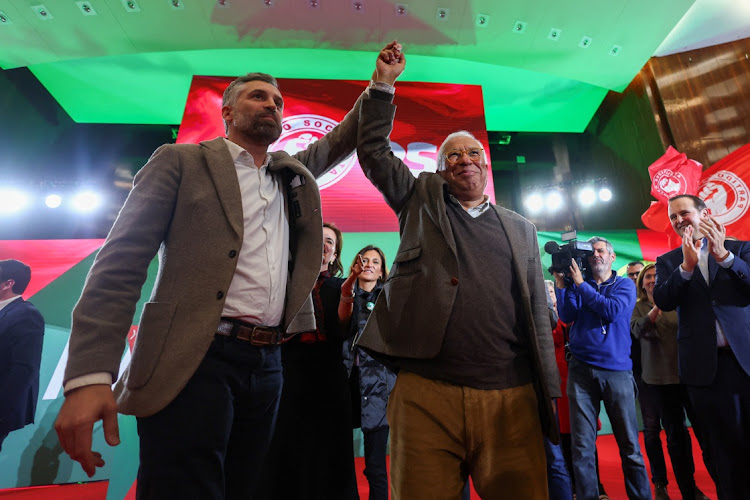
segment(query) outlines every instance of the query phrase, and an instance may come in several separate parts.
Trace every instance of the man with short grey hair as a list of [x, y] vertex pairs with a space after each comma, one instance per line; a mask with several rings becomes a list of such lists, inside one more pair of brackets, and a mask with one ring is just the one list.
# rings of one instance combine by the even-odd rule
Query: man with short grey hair
[[630, 321], [636, 298], [635, 286], [631, 280], [620, 276], [611, 268], [616, 256], [610, 242], [601, 236], [589, 239], [594, 253], [588, 259], [589, 269], [585, 277], [573, 258], [568, 273], [554, 272], [559, 319], [572, 325], [569, 337], [569, 346], [572, 357], [569, 361], [567, 394], [570, 404], [572, 450], [577, 498], [581, 500], [598, 500], [599, 496], [595, 460], [598, 413], [603, 402], [619, 447], [627, 495], [632, 500], [651, 500], [651, 491], [638, 441], [638, 428], [635, 406], [635, 384], [632, 372]]
[[396, 111], [383, 92], [372, 92], [362, 103], [357, 154], [364, 172], [399, 218], [400, 245], [389, 277], [358, 343], [378, 358], [400, 370], [388, 403], [388, 418], [391, 428], [391, 497], [395, 500], [460, 499], [469, 475], [481, 498], [547, 499], [546, 463], [543, 441], [544, 432], [557, 443], [558, 433], [550, 398], [559, 396], [559, 375], [556, 365], [535, 226], [519, 215], [491, 203], [485, 192], [489, 167], [482, 145], [466, 130], [449, 135], [438, 150], [438, 172], [423, 172], [416, 179], [406, 165], [393, 154], [388, 138]]

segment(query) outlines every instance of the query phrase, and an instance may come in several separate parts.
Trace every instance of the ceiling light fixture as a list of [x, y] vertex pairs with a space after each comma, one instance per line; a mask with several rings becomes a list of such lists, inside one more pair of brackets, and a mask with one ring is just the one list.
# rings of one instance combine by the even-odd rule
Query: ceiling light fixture
[[522, 21], [516, 21], [513, 26], [513, 30], [512, 28], [513, 33], [517, 33], [518, 34], [523, 33], [526, 31], [527, 25], [529, 23]]
[[438, 20], [445, 21], [449, 16], [449, 9], [445, 8], [438, 8], [436, 12], [436, 17]]
[[579, 47], [584, 48], [588, 48], [591, 44], [593, 40], [592, 38], [584, 35], [578, 45]]
[[3, 11], [0, 11], [0, 25], [8, 25], [13, 24], [11, 20], [8, 17]]
[[551, 28], [547, 38], [550, 40], [554, 41], [558, 41], [560, 39], [562, 31], [561, 29], [553, 28]]
[[405, 4], [395, 4], [395, 15], [398, 16], [406, 16], [408, 12], [408, 6]]
[[34, 5], [30, 7], [35, 13], [39, 19], [47, 21], [54, 18], [47, 8], [44, 5], [40, 4], [38, 5]]
[[361, 0], [353, 0], [352, 3], [352, 8], [355, 13], [359, 13], [361, 14], [365, 13], [365, 6], [363, 1]]
[[81, 12], [83, 16], [93, 16], [98, 15], [96, 11], [93, 7], [90, 2], [86, 1], [77, 1], [76, 4]]
[[476, 23], [475, 23], [477, 27], [486, 27], [489, 23], [490, 16], [485, 14], [478, 14], [477, 16]]
[[136, 0], [121, 0], [123, 6], [126, 12], [134, 13], [135, 12], [140, 12], [141, 10]]

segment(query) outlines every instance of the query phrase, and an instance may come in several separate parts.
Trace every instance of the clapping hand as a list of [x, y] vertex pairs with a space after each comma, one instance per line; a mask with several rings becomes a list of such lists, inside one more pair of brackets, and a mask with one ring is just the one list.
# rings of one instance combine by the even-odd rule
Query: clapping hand
[[717, 262], [721, 262], [727, 258], [729, 254], [724, 245], [726, 236], [726, 231], [725, 226], [713, 217], [707, 217], [700, 220], [699, 225], [700, 232], [706, 237], [709, 246], [708, 249], [710, 254], [714, 257]]
[[694, 230], [693, 226], [686, 226], [683, 232], [682, 241], [683, 262], [682, 265], [682, 269], [687, 272], [692, 272], [698, 263], [700, 253], [703, 243], [701, 238], [693, 242], [693, 236]]

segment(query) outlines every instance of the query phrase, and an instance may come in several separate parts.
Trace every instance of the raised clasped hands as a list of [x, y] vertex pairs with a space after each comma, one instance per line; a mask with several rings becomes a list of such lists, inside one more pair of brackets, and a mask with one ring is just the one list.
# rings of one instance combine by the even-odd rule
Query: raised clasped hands
[[376, 68], [373, 77], [373, 81], [386, 83], [392, 86], [404, 70], [406, 61], [402, 50], [402, 46], [397, 41], [393, 41], [384, 47], [380, 52], [376, 61]]
[[699, 222], [699, 228], [702, 234], [705, 236], [708, 243], [708, 251], [718, 263], [724, 260], [728, 257], [729, 253], [724, 246], [726, 237], [726, 230], [724, 225], [713, 217], [702, 218]]

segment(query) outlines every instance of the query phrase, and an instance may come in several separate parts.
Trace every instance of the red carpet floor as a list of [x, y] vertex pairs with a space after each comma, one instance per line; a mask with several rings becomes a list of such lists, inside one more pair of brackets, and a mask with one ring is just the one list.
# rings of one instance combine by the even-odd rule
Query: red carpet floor
[[[104, 500], [106, 496], [107, 481], [90, 483], [5, 490], [0, 490], [0, 500]], [[598, 438], [597, 443], [599, 454], [601, 479], [611, 500], [627, 500], [617, 447], [613, 435], [603, 435]], [[696, 464], [695, 480], [699, 488], [712, 499], [716, 499], [716, 491], [714, 485], [707, 472], [701, 458], [701, 452], [693, 435], [693, 452]], [[363, 474], [364, 463], [362, 458], [357, 458], [356, 462], [359, 490], [361, 500], [367, 500], [369, 491], [366, 480]], [[668, 454], [665, 448], [664, 452], [667, 463], [669, 485], [668, 489], [672, 499], [677, 500], [681, 498], [672, 472]], [[481, 498], [472, 490], [472, 500], [477, 500]], [[645, 449], [641, 433], [641, 450]]]

